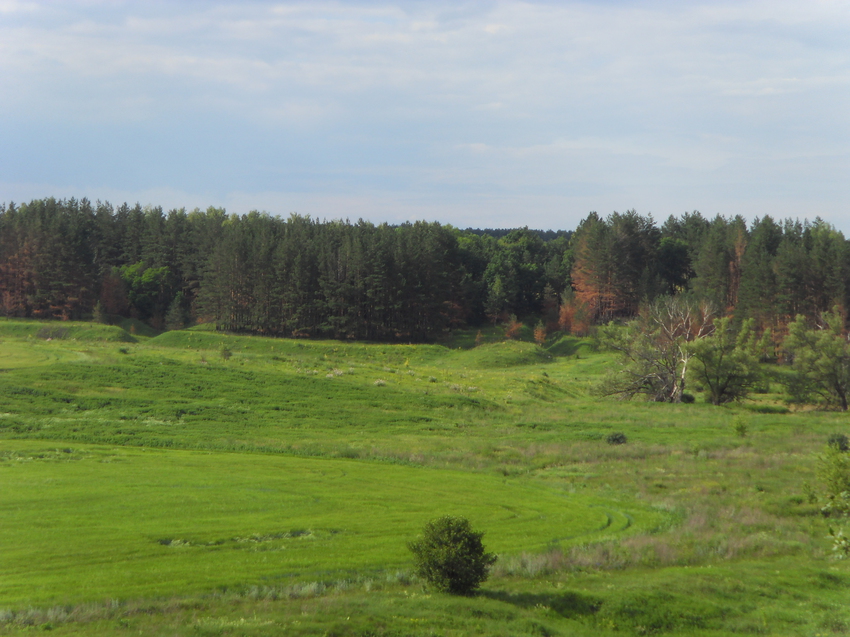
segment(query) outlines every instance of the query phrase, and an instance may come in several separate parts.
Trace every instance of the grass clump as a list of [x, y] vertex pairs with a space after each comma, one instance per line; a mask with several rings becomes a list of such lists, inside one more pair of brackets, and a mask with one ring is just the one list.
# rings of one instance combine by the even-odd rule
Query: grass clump
[[628, 439], [625, 433], [621, 432], [612, 432], [606, 436], [606, 442], [610, 445], [622, 445], [627, 443]]
[[745, 438], [748, 433], [748, 426], [746, 420], [740, 416], [736, 416], [732, 422], [732, 427], [736, 435], [741, 438]]

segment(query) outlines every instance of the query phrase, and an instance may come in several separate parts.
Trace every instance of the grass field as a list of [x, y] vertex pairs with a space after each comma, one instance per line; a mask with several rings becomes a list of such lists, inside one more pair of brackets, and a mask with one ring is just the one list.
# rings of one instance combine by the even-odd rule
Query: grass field
[[[493, 331], [478, 348], [466, 333], [442, 345], [394, 345], [285, 340], [224, 335], [201, 328], [161, 334], [102, 325], [0, 320], [0, 635], [50, 628], [59, 634], [346, 635], [466, 635], [731, 634], [828, 635], [850, 633], [850, 567], [831, 558], [826, 522], [808, 496], [816, 484], [814, 465], [829, 433], [848, 432], [847, 414], [787, 409], [777, 386], [742, 405], [714, 408], [699, 397], [693, 405], [625, 403], [591, 397], [587, 391], [614, 361], [609, 354], [593, 352], [592, 342], [562, 336], [541, 347], [525, 342], [501, 342]], [[406, 546], [427, 519], [445, 513], [466, 515], [500, 558], [479, 596], [463, 599], [429, 594], [412, 575]], [[608, 445], [607, 434], [625, 432], [628, 444]]]

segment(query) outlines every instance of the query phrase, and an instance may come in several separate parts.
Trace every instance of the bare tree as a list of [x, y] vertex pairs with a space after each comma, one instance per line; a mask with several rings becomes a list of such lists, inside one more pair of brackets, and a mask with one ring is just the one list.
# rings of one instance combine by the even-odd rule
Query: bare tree
[[617, 395], [629, 399], [640, 394], [646, 395], [650, 400], [661, 402], [680, 402], [685, 389], [688, 367], [692, 354], [691, 343], [712, 333], [713, 307], [708, 303], [699, 303], [680, 296], [672, 297], [668, 296], [657, 300], [642, 311], [638, 318], [623, 326], [611, 324], [600, 328], [600, 339], [603, 346], [621, 353], [620, 368], [607, 377], [600, 388], [600, 392], [607, 395]]

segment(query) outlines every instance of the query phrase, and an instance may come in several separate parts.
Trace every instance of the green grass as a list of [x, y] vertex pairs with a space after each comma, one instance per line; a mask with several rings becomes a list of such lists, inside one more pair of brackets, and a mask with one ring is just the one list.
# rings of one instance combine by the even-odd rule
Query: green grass
[[48, 322], [15, 320], [0, 318], [0, 338], [55, 340], [65, 340], [95, 342], [135, 342], [135, 338], [129, 333], [120, 327], [93, 323], [68, 321], [64, 322]]
[[[0, 330], [0, 479], [0, 634], [50, 627], [60, 634], [230, 634], [442, 635], [767, 634], [808, 636], [843, 634], [850, 625], [846, 601], [849, 564], [831, 559], [826, 523], [809, 497], [816, 459], [829, 434], [848, 431], [847, 414], [787, 408], [778, 382], [745, 404], [713, 408], [698, 391], [695, 405], [627, 403], [593, 397], [587, 391], [616, 361], [587, 340], [555, 336], [541, 348], [526, 341], [499, 342], [498, 330], [484, 330], [484, 344], [474, 348], [475, 332], [456, 334], [443, 345], [394, 345], [275, 339], [220, 334], [206, 326], [156, 335], [91, 324], [1, 320]], [[446, 513], [467, 515], [501, 557], [480, 596], [465, 600], [430, 594], [411, 578], [405, 545], [427, 518]], [[628, 444], [611, 447], [604, 439], [615, 430], [627, 434]], [[746, 423], [744, 438], [732, 425]]]
[[663, 525], [668, 516], [634, 503], [624, 504], [534, 484], [511, 482], [497, 476], [339, 460], [322, 460], [256, 455], [131, 449], [87, 446], [58, 448], [42, 443], [7, 441], [0, 445], [0, 479], [7, 489], [0, 511], [4, 524], [4, 577], [0, 587], [3, 604], [63, 604], [102, 600], [110, 597], [137, 598], [261, 584], [281, 585], [406, 567], [409, 561], [403, 538], [413, 539], [424, 523], [436, 514], [463, 514], [488, 531], [490, 548], [504, 555], [648, 530]]

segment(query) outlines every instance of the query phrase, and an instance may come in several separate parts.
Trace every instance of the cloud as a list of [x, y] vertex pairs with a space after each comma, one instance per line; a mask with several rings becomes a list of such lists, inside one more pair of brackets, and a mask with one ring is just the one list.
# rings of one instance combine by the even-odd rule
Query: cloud
[[[812, 202], [812, 210], [840, 209], [850, 193], [847, 183], [850, 85], [850, 13], [846, 2], [772, 0], [735, 2], [503, 2], [481, 3], [296, 2], [50, 3], [0, 2], [0, 71], [5, 91], [0, 107], [0, 136], [7, 150], [0, 166], [8, 181], [0, 200], [20, 184], [48, 183], [124, 192], [200, 193], [218, 201], [285, 201], [295, 193], [310, 193], [310, 206], [350, 201], [354, 209], [437, 211], [515, 210], [518, 224], [531, 204], [545, 208], [550, 224], [566, 223], [556, 211], [569, 207], [574, 218], [611, 205], [680, 211], [704, 204], [727, 214]], [[59, 147], [46, 159], [40, 154], [51, 145]]]

